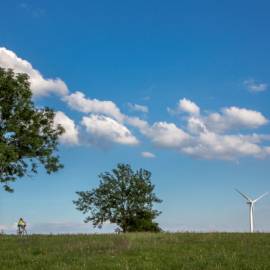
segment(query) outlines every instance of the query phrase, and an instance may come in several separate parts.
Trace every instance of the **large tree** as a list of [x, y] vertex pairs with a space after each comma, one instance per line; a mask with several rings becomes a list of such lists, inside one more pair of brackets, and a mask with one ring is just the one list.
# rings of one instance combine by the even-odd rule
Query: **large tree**
[[155, 187], [151, 182], [151, 174], [149, 171], [142, 169], [134, 172], [128, 164], [118, 164], [117, 168], [113, 169], [112, 172], [106, 172], [99, 175], [100, 182], [99, 187], [93, 189], [89, 191], [76, 192], [79, 197], [74, 203], [76, 205], [77, 209], [88, 215], [85, 220], [86, 223], [91, 222], [95, 227], [97, 226], [101, 228], [104, 222], [116, 223], [122, 230], [123, 232], [140, 231], [160, 231], [158, 224], [153, 220], [161, 213], [158, 211], [153, 209], [153, 204], [162, 202], [153, 192]]
[[10, 185], [10, 183], [21, 177], [32, 174], [37, 172], [38, 165], [42, 165], [49, 174], [56, 171], [63, 166], [59, 161], [59, 157], [55, 153], [58, 143], [58, 138], [64, 131], [61, 126], [55, 126], [54, 121], [55, 112], [49, 108], [36, 108], [32, 100], [32, 93], [30, 89], [29, 77], [25, 74], [19, 74], [15, 73], [10, 69], [7, 70], [0, 67], [0, 184], [8, 191], [13, 191]]

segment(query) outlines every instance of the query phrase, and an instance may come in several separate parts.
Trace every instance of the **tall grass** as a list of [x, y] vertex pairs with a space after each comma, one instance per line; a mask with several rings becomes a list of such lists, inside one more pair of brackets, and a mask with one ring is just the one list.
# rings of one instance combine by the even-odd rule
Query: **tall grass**
[[145, 233], [131, 233], [133, 234], [107, 235], [68, 235], [48, 236], [34, 235], [25, 237], [7, 236], [0, 236], [0, 269], [18, 269], [22, 270], [27, 269], [47, 270], [52, 269], [63, 269], [67, 270], [86, 269], [101, 270], [126, 269], [175, 269], [196, 270], [205, 269], [252, 270], [261, 269], [270, 270], [270, 234], [213, 233], [207, 233], [203, 234], [195, 233], [159, 233], [155, 234]]

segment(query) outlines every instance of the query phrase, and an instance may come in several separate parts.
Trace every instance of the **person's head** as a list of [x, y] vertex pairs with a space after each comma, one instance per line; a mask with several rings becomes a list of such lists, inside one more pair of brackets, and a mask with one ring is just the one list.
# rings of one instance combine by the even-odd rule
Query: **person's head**
[[20, 218], [20, 220], [23, 220], [23, 218]]

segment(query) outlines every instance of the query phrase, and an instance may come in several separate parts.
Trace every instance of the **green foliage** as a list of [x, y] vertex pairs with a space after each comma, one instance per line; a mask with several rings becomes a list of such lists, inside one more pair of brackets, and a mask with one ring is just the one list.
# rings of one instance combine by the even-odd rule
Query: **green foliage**
[[131, 169], [130, 165], [122, 164], [118, 164], [117, 168], [112, 170], [112, 172], [106, 172], [99, 175], [100, 180], [100, 184], [98, 188], [83, 192], [76, 192], [79, 196], [78, 200], [74, 201], [74, 203], [78, 210], [82, 211], [84, 214], [89, 213], [90, 215], [86, 217], [85, 222], [92, 222], [94, 226], [102, 227], [103, 223], [107, 221], [117, 224], [121, 228], [123, 232], [138, 231], [160, 231], [158, 224], [152, 221], [161, 213], [158, 211], [153, 209], [153, 204], [162, 202], [153, 191], [155, 186], [151, 184], [151, 174], [148, 170], [141, 169], [135, 172]]
[[156, 212], [151, 211], [147, 211], [143, 210], [142, 211], [138, 210], [140, 211], [137, 211], [136, 215], [130, 217], [127, 230], [129, 232], [160, 232], [161, 230], [157, 223], [152, 220], [154, 220], [156, 216]]
[[59, 136], [64, 132], [63, 128], [60, 126], [55, 127], [54, 122], [54, 111], [48, 108], [36, 108], [31, 100], [32, 96], [30, 88], [29, 77], [25, 74], [15, 74], [11, 69], [7, 70], [0, 68], [0, 182], [7, 191], [13, 191], [9, 184], [19, 178], [37, 172], [38, 165], [42, 164], [48, 173], [54, 172], [63, 167], [59, 161], [59, 157], [53, 154], [57, 150], [58, 140]]
[[0, 254], [1, 270], [78, 270], [86, 269], [103, 270], [124, 270], [128, 269], [137, 270], [238, 270], [265, 270], [270, 269], [270, 233], [249, 234], [237, 233], [207, 233], [203, 234], [197, 233], [127, 233], [129, 234], [111, 235], [53, 235], [36, 235], [24, 237], [8, 236], [0, 236]]

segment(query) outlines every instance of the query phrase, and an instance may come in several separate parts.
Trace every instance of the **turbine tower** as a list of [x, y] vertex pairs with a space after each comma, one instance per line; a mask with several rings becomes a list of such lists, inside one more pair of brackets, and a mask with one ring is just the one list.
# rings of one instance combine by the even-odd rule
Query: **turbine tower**
[[265, 193], [254, 200], [253, 200], [249, 197], [238, 190], [236, 189], [237, 192], [243, 197], [247, 200], [247, 204], [249, 205], [250, 215], [249, 213], [250, 223], [250, 232], [253, 233], [254, 231], [254, 215], [253, 217], [254, 209], [254, 204], [262, 198], [268, 194], [268, 192]]

